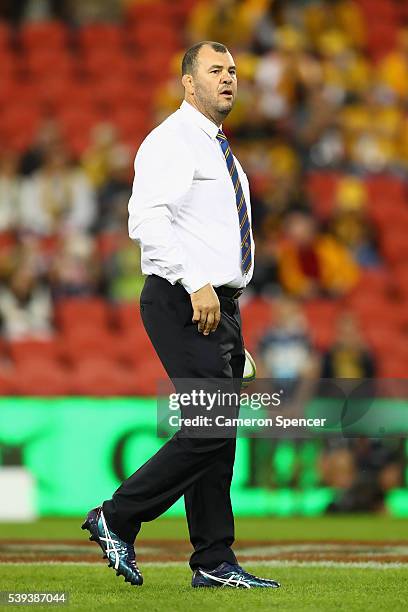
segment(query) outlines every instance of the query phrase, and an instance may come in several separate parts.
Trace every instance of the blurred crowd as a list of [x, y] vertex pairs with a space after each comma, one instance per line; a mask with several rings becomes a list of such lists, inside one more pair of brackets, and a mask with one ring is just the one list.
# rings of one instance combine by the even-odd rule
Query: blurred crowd
[[[255, 275], [246, 299], [272, 299], [274, 319], [250, 347], [258, 356], [261, 371], [265, 376], [301, 379], [319, 376], [356, 378], [373, 377], [378, 373], [375, 351], [366, 343], [360, 322], [351, 308], [340, 312], [333, 321], [320, 321], [335, 330], [329, 342], [316, 343], [305, 309], [310, 301], [323, 300], [337, 303], [352, 293], [366, 274], [373, 270], [391, 276], [391, 268], [382, 244], [382, 229], [372, 212], [367, 177], [389, 176], [404, 186], [408, 163], [408, 12], [402, 1], [378, 0], [183, 0], [188, 15], [179, 36], [179, 50], [168, 58], [170, 77], [143, 85], [154, 90], [150, 114], [153, 126], [178, 107], [181, 99], [180, 64], [183, 49], [199, 40], [217, 40], [229, 46], [238, 66], [239, 94], [236, 106], [224, 128], [250, 180], [256, 248]], [[127, 238], [127, 204], [130, 194], [135, 150], [121, 139], [114, 123], [104, 121], [91, 130], [86, 147], [73, 154], [56, 117], [45, 118], [28, 149], [16, 150], [4, 143], [0, 147], [0, 317], [2, 336], [11, 341], [26, 338], [50, 338], [54, 332], [53, 310], [57, 301], [73, 297], [101, 296], [113, 302], [136, 301], [143, 285], [138, 248]], [[37, 20], [62, 19], [71, 29], [106, 21], [126, 26], [128, 13], [143, 5], [156, 14], [156, 0], [64, 0], [0, 0], [0, 17], [17, 27]], [[376, 504], [386, 490], [398, 484], [402, 475], [395, 466], [395, 453], [379, 443], [370, 455], [366, 442], [360, 441], [338, 449], [329, 449], [322, 462], [326, 483], [335, 486], [341, 472], [346, 487], [358, 487], [358, 464], [366, 462], [378, 495], [372, 503]], [[329, 198], [313, 188], [313, 176], [328, 177], [335, 176]], [[403, 192], [397, 221], [403, 234], [407, 228], [408, 200]], [[407, 269], [400, 246], [392, 264]], [[382, 193], [382, 202], [388, 206], [388, 193]]]
[[10, 340], [26, 337], [41, 337], [52, 333], [53, 302], [65, 298], [100, 295], [112, 300], [134, 300], [138, 296], [142, 284], [139, 252], [127, 238], [127, 207], [130, 191], [133, 153], [117, 140], [114, 127], [108, 124], [97, 126], [92, 135], [92, 144], [85, 152], [79, 163], [72, 163], [56, 123], [48, 120], [42, 127], [31, 149], [19, 156], [14, 152], [3, 151], [0, 155], [0, 221], [1, 239], [0, 276], [2, 283], [0, 295], [0, 313], [3, 335]]
[[[395, 24], [395, 43], [392, 48], [375, 45], [364, 3], [355, 1], [206, 0], [192, 2], [180, 44], [185, 46], [199, 39], [221, 40], [229, 46], [238, 64], [239, 101], [225, 127], [250, 178], [253, 204], [253, 224], [257, 248], [257, 262], [251, 292], [272, 297], [288, 294], [302, 300], [324, 297], [336, 299], [354, 289], [363, 270], [383, 265], [377, 229], [369, 213], [369, 198], [364, 180], [365, 175], [384, 172], [403, 177], [408, 161], [408, 121], [405, 110], [408, 94], [408, 29], [401, 14]], [[48, 287], [49, 300], [96, 293], [115, 300], [136, 298], [141, 285], [137, 249], [126, 242], [126, 206], [131, 185], [132, 161], [135, 151], [121, 142], [113, 124], [104, 123], [92, 129], [87, 148], [73, 158], [56, 119], [48, 118], [41, 126], [29, 150], [18, 152], [0, 148], [0, 228], [3, 238], [0, 274], [3, 281], [2, 316], [5, 321], [15, 294], [15, 276], [25, 269], [26, 282], [42, 288], [37, 297], [45, 304]], [[63, 18], [73, 27], [100, 20], [125, 20], [130, 6], [145, 4], [154, 12], [156, 2], [65, 1], [56, 3], [51, 0], [10, 2], [2, 0], [0, 14], [21, 24], [40, 19]], [[155, 124], [178, 106], [182, 94], [179, 73], [181, 50], [168, 60], [172, 67], [170, 78], [157, 84], [151, 112]], [[326, 172], [335, 170], [339, 176], [329, 210], [319, 211], [320, 202], [314, 200], [305, 177], [313, 171]], [[19, 241], [7, 252], [12, 233]]]

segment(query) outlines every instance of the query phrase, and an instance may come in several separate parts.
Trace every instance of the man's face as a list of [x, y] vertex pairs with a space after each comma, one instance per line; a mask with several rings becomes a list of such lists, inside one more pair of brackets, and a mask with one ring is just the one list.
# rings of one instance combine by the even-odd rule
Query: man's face
[[194, 95], [198, 106], [208, 115], [213, 116], [226, 117], [232, 109], [237, 93], [237, 83], [236, 70], [232, 56], [229, 52], [225, 53], [216, 52], [210, 46], [206, 45], [200, 49], [197, 59], [195, 70], [193, 75]]

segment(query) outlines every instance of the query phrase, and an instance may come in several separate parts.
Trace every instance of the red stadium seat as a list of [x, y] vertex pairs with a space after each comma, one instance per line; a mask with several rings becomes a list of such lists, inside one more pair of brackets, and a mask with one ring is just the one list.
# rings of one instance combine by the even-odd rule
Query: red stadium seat
[[84, 55], [82, 59], [82, 70], [88, 77], [95, 78], [99, 78], [101, 83], [112, 78], [122, 78], [125, 83], [129, 84], [133, 73], [137, 65], [134, 60], [121, 50], [117, 50], [113, 51], [108, 48], [96, 48], [98, 49], [89, 50]]
[[312, 207], [316, 214], [322, 219], [327, 219], [330, 215], [333, 209], [336, 190], [340, 176], [338, 173], [330, 172], [312, 172], [307, 175], [306, 188], [312, 203]]
[[40, 359], [33, 357], [33, 361], [26, 361], [22, 362], [16, 367], [15, 374], [15, 385], [16, 393], [26, 396], [63, 396], [71, 394], [73, 389], [71, 372], [54, 361], [49, 359]]
[[109, 324], [110, 311], [108, 305], [104, 300], [97, 298], [87, 298], [77, 299], [73, 298], [58, 302], [55, 311], [55, 318], [58, 326], [64, 330], [69, 331], [75, 328], [80, 327], [88, 326], [93, 329], [96, 327], [105, 331]]
[[120, 135], [125, 142], [130, 142], [133, 138], [135, 142], [135, 146], [139, 139], [145, 137], [152, 127], [152, 121], [148, 114], [148, 109], [121, 107], [123, 108], [118, 108], [112, 116], [112, 120], [118, 129]]
[[128, 90], [127, 95], [127, 102], [128, 106], [132, 106], [138, 108], [143, 108], [147, 111], [151, 108], [153, 95], [152, 89], [144, 86], [143, 81], [136, 80], [131, 85]]
[[389, 203], [381, 202], [372, 202], [367, 212], [369, 216], [376, 224], [380, 232], [388, 228], [398, 227], [402, 225], [407, 226], [408, 224], [408, 205], [404, 202], [393, 201]]
[[21, 101], [20, 104], [11, 106], [2, 111], [1, 121], [4, 138], [10, 147], [16, 150], [23, 150], [30, 145], [38, 129], [41, 120], [40, 109], [36, 106], [31, 107]]
[[339, 304], [332, 300], [317, 299], [303, 303], [303, 311], [306, 317], [307, 322], [310, 335], [313, 346], [320, 350], [325, 350], [333, 343], [336, 326], [336, 321], [339, 314]]
[[38, 239], [38, 246], [40, 251], [43, 256], [49, 259], [55, 256], [57, 252], [61, 247], [61, 240], [60, 236], [56, 235], [51, 235], [49, 236], [44, 236]]
[[[77, 70], [77, 64], [74, 57], [64, 49], [59, 50], [51, 53], [48, 48], [42, 48], [38, 49], [35, 49], [31, 52], [26, 54], [25, 61], [28, 71], [33, 79], [37, 79], [46, 76], [56, 76], [60, 77], [65, 76], [71, 78]], [[58, 69], [56, 73], [56, 65]]]
[[12, 100], [14, 109], [14, 107], [18, 108], [22, 106], [25, 100], [25, 106], [34, 109], [40, 110], [40, 107], [38, 95], [38, 84], [36, 80], [32, 80], [28, 78], [19, 80], [17, 91], [13, 92], [13, 95], [18, 95]]
[[367, 269], [360, 271], [360, 274], [357, 286], [353, 289], [348, 301], [351, 302], [355, 298], [360, 298], [360, 296], [368, 296], [366, 295], [382, 297], [386, 295], [391, 288], [391, 280], [389, 272], [386, 268], [374, 268], [372, 269]]
[[408, 361], [407, 356], [404, 352], [404, 354], [394, 354], [385, 356], [379, 360], [378, 373], [379, 377], [390, 378], [402, 378], [404, 379], [408, 378]]
[[408, 4], [407, 4], [403, 2], [399, 2], [397, 5], [398, 18], [400, 22], [401, 23], [408, 22]]
[[254, 351], [261, 337], [273, 322], [273, 303], [262, 298], [255, 298], [252, 299], [241, 307], [241, 313], [243, 333], [245, 344], [249, 351]]
[[171, 3], [167, 5], [170, 13], [171, 19], [176, 29], [184, 26], [183, 25], [188, 17], [188, 14], [191, 10], [193, 6], [196, 2], [196, 0], [180, 0], [176, 3]]
[[[17, 102], [19, 98], [19, 90], [21, 83], [14, 75], [9, 74], [7, 75], [3, 74], [0, 80], [0, 104], [4, 105], [12, 103], [16, 100]], [[0, 115], [0, 124], [3, 118]]]
[[405, 202], [407, 195], [407, 188], [404, 182], [400, 178], [387, 174], [370, 175], [365, 179], [365, 183], [368, 194], [368, 202], [373, 203], [378, 201], [382, 204], [386, 203], [389, 206], [396, 202]]
[[367, 325], [364, 330], [364, 337], [370, 347], [374, 350], [376, 354], [383, 355], [389, 355], [394, 353], [395, 351], [400, 352], [401, 342], [404, 342], [400, 332], [392, 322], [390, 324], [378, 322], [376, 326], [372, 325]]
[[99, 257], [104, 261], [115, 253], [116, 253], [119, 247], [123, 242], [123, 236], [120, 232], [114, 231], [106, 231], [101, 233], [96, 237], [97, 245], [97, 249]]
[[400, 329], [408, 331], [408, 285], [404, 285], [405, 294], [401, 293], [402, 301], [397, 303], [393, 308], [392, 312], [392, 316], [396, 323]]
[[392, 264], [397, 264], [401, 261], [408, 261], [408, 246], [407, 231], [403, 228], [393, 228], [392, 232], [384, 233], [381, 238], [381, 244], [382, 252], [386, 260]]
[[27, 340], [22, 340], [10, 342], [8, 346], [10, 356], [16, 364], [22, 364], [23, 362], [32, 361], [38, 358], [42, 360], [57, 361], [59, 354], [59, 344], [53, 339], [47, 340], [25, 339]]
[[2, 80], [5, 79], [13, 79], [18, 78], [18, 75], [22, 68], [22, 64], [20, 58], [14, 53], [8, 50], [5, 50], [0, 47], [0, 58], [1, 76]]
[[80, 159], [88, 149], [90, 144], [90, 132], [88, 131], [82, 132], [78, 131], [76, 132], [72, 132], [66, 136], [66, 143], [67, 149], [72, 157], [75, 159]]
[[29, 48], [35, 48], [56, 49], [61, 48], [67, 45], [69, 38], [68, 30], [61, 21], [43, 21], [39, 22], [33, 22], [24, 24], [20, 29], [20, 39], [24, 47]]
[[65, 107], [67, 103], [72, 104], [72, 99], [71, 95], [77, 86], [77, 81], [73, 80], [70, 75], [59, 74], [57, 75], [44, 75], [38, 77], [37, 88], [37, 93], [40, 104], [49, 108], [58, 113], [60, 109]]
[[125, 333], [131, 332], [132, 330], [139, 329], [143, 326], [140, 313], [140, 308], [138, 303], [134, 302], [135, 303], [124, 303], [118, 304], [114, 306], [113, 313], [114, 320], [116, 325], [119, 329]]
[[77, 35], [80, 46], [84, 49], [102, 48], [105, 49], [116, 49], [122, 46], [124, 39], [124, 31], [120, 26], [106, 23], [93, 23], [84, 26], [79, 29]]
[[[171, 54], [178, 50], [180, 46], [180, 42], [174, 28], [158, 23], [144, 23], [141, 27], [130, 32], [128, 36], [129, 41], [136, 45], [143, 55], [144, 52], [146, 55], [145, 59], [149, 59], [147, 54], [153, 53], [164, 52]], [[158, 41], [160, 41], [160, 47], [157, 46]], [[166, 56], [169, 60], [169, 55]]]
[[66, 82], [70, 89], [67, 94], [68, 96], [65, 100], [61, 100], [60, 108], [58, 112], [67, 113], [69, 114], [72, 108], [77, 109], [85, 109], [88, 113], [93, 109], [94, 101], [92, 87], [88, 81], [76, 80], [70, 80]]
[[394, 301], [385, 297], [377, 296], [376, 297], [372, 294], [361, 294], [352, 296], [347, 300], [347, 304], [361, 320], [361, 325], [370, 324], [375, 321], [383, 321], [390, 316], [395, 303]]
[[167, 374], [157, 357], [156, 357], [148, 361], [144, 360], [134, 374], [137, 386], [137, 395], [153, 396], [157, 396], [159, 381], [168, 380]]
[[16, 382], [14, 374], [11, 372], [6, 372], [3, 368], [0, 372], [0, 397], [6, 397], [4, 396], [14, 395], [16, 390]]
[[[132, 109], [131, 103], [129, 99], [131, 95], [132, 85], [120, 75], [115, 75], [107, 79], [102, 80], [94, 84], [93, 91], [94, 102], [99, 105], [108, 106], [111, 108], [119, 108], [119, 113], [122, 107]], [[136, 113], [140, 113], [141, 109], [136, 109]]]
[[9, 252], [15, 247], [17, 243], [17, 239], [15, 235], [14, 236], [12, 232], [1, 232], [0, 235], [0, 250], [2, 254], [3, 255], [8, 252]]
[[122, 141], [132, 152], [135, 155], [140, 146], [145, 138], [148, 132], [144, 131], [142, 132], [136, 132], [132, 134], [127, 134], [124, 136], [122, 136]]
[[318, 325], [322, 321], [327, 322], [334, 325], [339, 313], [339, 305], [337, 301], [326, 299], [316, 299], [303, 303], [303, 310], [310, 326]]
[[69, 363], [74, 363], [79, 359], [100, 357], [116, 359], [118, 351], [118, 335], [100, 328], [88, 326], [85, 321], [82, 327], [78, 326], [66, 331], [66, 333], [60, 337], [60, 352], [62, 357]]
[[171, 66], [169, 59], [169, 54], [174, 52], [168, 49], [164, 48], [162, 50], [155, 52], [149, 50], [145, 60], [145, 70], [147, 75], [152, 79], [158, 82], [166, 81], [169, 75]]
[[120, 334], [115, 334], [115, 344], [114, 349], [116, 357], [123, 363], [133, 367], [145, 361], [154, 360], [157, 356], [150, 340], [143, 326], [141, 325]]
[[130, 24], [133, 27], [140, 27], [147, 23], [162, 23], [167, 24], [171, 23], [173, 12], [170, 3], [164, 2], [154, 2], [154, 10], [152, 10], [152, 5], [148, 2], [134, 2], [132, 3], [127, 3], [126, 10], [126, 22]]
[[401, 261], [396, 264], [393, 268], [392, 276], [393, 282], [394, 287], [398, 294], [404, 299], [408, 299], [408, 263], [406, 260], [405, 262]]
[[321, 321], [310, 327], [309, 334], [312, 346], [316, 349], [320, 351], [324, 351], [328, 350], [333, 343], [335, 339], [335, 328], [329, 323]]
[[12, 36], [12, 34], [10, 26], [7, 22], [3, 21], [0, 21], [0, 49], [8, 49], [11, 42]]
[[76, 363], [73, 375], [73, 385], [74, 393], [81, 395], [102, 396], [131, 396], [137, 394], [137, 384], [134, 372], [110, 360], [98, 358], [98, 359], [81, 360]]
[[85, 107], [81, 108], [67, 106], [60, 109], [58, 113], [57, 117], [60, 122], [64, 136], [69, 140], [79, 134], [84, 138], [89, 138], [90, 131], [101, 119], [93, 108], [89, 108]]

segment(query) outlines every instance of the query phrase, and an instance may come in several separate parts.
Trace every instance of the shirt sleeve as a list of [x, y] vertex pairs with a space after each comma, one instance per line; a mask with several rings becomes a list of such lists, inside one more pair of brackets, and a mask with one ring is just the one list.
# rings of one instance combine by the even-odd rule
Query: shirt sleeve
[[181, 244], [174, 230], [172, 222], [179, 209], [183, 198], [192, 186], [194, 171], [194, 164], [189, 150], [185, 142], [175, 133], [166, 133], [155, 131], [148, 136], [139, 149], [135, 161], [135, 174], [132, 193], [129, 203], [129, 236], [139, 243], [143, 251], [143, 255], [155, 264], [163, 277], [173, 284], [180, 281], [189, 293], [196, 291], [209, 282], [200, 272], [195, 262], [188, 261]]

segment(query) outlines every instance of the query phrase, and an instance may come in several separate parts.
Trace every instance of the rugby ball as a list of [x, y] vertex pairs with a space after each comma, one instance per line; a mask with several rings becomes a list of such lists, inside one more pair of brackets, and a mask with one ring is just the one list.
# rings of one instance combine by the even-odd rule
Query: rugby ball
[[253, 358], [247, 349], [245, 349], [245, 363], [243, 376], [242, 383], [242, 387], [248, 387], [256, 378], [256, 366], [255, 362]]

